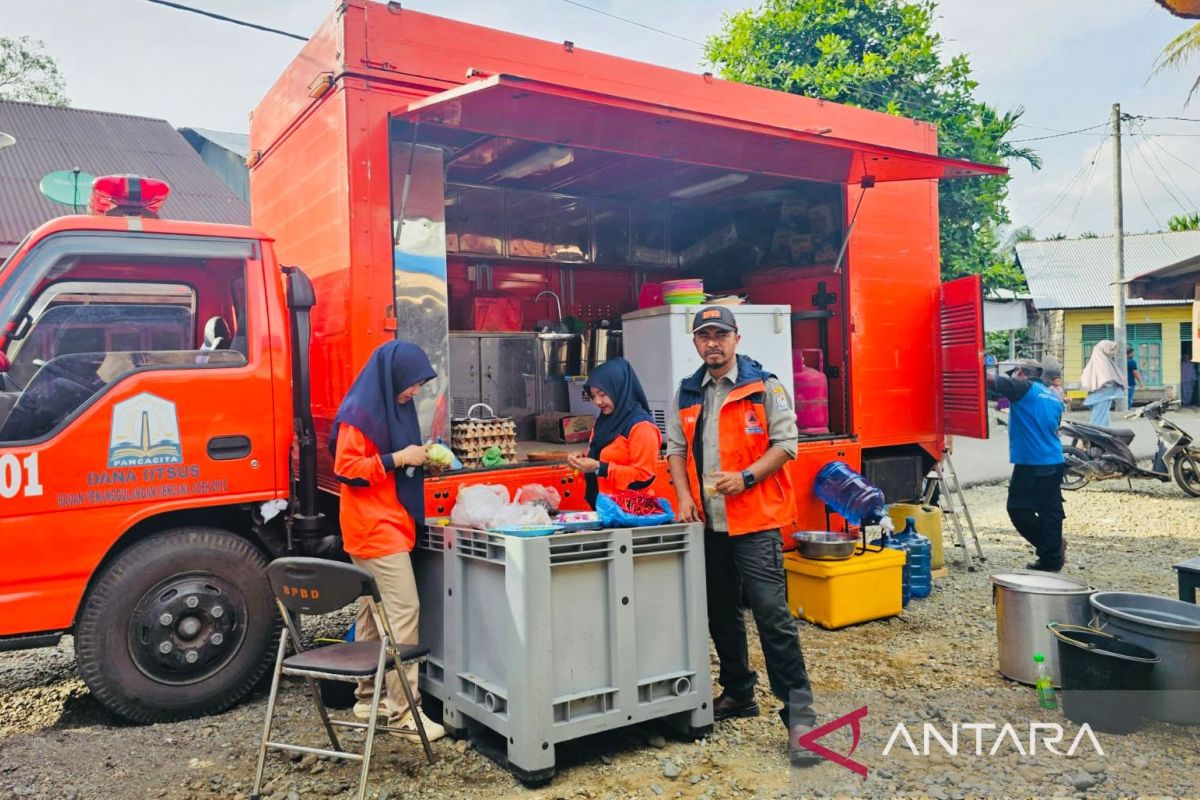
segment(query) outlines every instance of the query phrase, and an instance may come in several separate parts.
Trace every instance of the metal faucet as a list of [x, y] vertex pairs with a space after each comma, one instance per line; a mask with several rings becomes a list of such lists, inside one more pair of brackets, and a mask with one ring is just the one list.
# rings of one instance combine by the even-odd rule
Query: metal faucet
[[558, 317], [556, 322], [561, 323], [563, 319], [562, 310], [562, 305], [561, 300], [557, 294], [551, 290], [543, 290], [535, 296], [535, 303], [541, 300], [544, 295], [548, 295], [554, 299], [556, 303], [557, 313]]

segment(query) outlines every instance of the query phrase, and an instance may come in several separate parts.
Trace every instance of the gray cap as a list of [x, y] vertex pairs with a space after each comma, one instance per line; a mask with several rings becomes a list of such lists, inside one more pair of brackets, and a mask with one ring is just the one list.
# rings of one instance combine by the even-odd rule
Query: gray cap
[[1043, 371], [1042, 364], [1035, 359], [1029, 358], [1016, 359], [1015, 364], [1006, 372], [1010, 377], [1015, 371], [1019, 370], [1031, 377], [1036, 378], [1040, 377]]
[[693, 332], [709, 327], [727, 331], [737, 331], [737, 324], [733, 312], [726, 306], [712, 306], [700, 310], [694, 317], [692, 328]]

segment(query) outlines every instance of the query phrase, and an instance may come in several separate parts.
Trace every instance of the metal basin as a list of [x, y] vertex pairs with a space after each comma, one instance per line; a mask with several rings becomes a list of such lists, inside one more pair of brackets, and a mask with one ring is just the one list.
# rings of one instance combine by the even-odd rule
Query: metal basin
[[845, 560], [852, 556], [859, 542], [859, 536], [855, 534], [836, 531], [800, 531], [792, 535], [801, 556], [815, 560], [828, 561]]
[[1096, 626], [1128, 642], [1151, 650], [1162, 658], [1150, 676], [1150, 693], [1144, 709], [1146, 716], [1158, 720], [1188, 725], [1200, 725], [1200, 607], [1186, 602], [1153, 595], [1124, 592], [1100, 592], [1090, 597], [1090, 603], [1096, 614]]
[[541, 368], [543, 377], [560, 377], [581, 374], [582, 339], [578, 334], [546, 332], [537, 334], [541, 358]]

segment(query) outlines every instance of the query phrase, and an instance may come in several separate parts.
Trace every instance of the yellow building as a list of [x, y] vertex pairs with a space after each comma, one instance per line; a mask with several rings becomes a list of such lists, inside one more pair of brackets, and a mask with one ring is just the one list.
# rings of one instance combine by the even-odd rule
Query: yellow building
[[[1096, 342], [1113, 338], [1112, 241], [1111, 237], [1028, 242], [1017, 245], [1018, 261], [1024, 272], [1038, 317], [1032, 334], [1041, 356], [1053, 356], [1063, 365], [1064, 383], [1068, 389], [1078, 388], [1079, 376]], [[1146, 390], [1137, 394], [1140, 400], [1159, 398], [1168, 386], [1179, 397], [1182, 361], [1192, 359], [1192, 302], [1126, 299], [1126, 343], [1134, 349]], [[1200, 255], [1200, 231], [1129, 235], [1125, 239], [1126, 277], [1134, 277]]]

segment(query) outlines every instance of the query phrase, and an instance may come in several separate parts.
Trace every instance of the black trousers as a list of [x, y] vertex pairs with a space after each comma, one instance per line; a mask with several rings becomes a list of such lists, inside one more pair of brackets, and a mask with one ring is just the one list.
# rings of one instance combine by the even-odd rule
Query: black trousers
[[1064, 562], [1064, 544], [1061, 526], [1065, 517], [1061, 487], [1064, 465], [1033, 466], [1029, 465], [1014, 465], [1007, 501], [1007, 510], [1012, 523], [1023, 538], [1036, 548], [1038, 560], [1045, 566], [1052, 569], [1061, 568]]
[[733, 536], [723, 532], [705, 531], [705, 548], [709, 629], [715, 644], [720, 664], [718, 681], [729, 695], [739, 698], [751, 697], [758, 675], [750, 669], [742, 599], [744, 594], [754, 616], [765, 660], [771, 691], [785, 704], [780, 714], [785, 724], [811, 724], [816, 720], [811, 708], [812, 691], [799, 641], [796, 622], [788, 611], [780, 534], [778, 529]]

